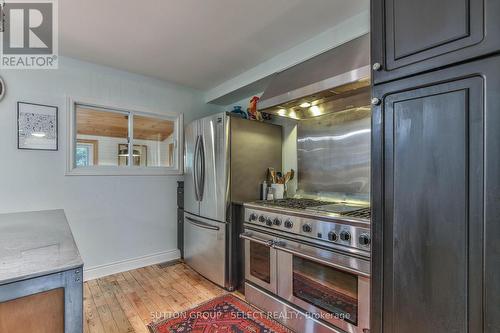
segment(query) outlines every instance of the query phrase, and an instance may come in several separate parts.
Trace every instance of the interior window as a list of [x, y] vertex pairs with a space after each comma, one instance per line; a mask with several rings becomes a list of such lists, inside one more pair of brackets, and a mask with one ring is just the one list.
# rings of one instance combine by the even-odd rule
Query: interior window
[[[100, 165], [107, 166], [114, 166], [125, 165], [120, 163], [119, 146], [122, 145], [128, 147], [128, 138], [129, 114], [105, 110], [97, 110], [87, 106], [76, 106], [76, 130], [77, 134], [76, 157], [76, 167]], [[88, 140], [91, 140], [95, 142], [100, 155], [97, 161], [91, 161], [91, 158], [78, 160], [79, 156], [87, 156], [85, 152], [93, 149], [89, 147]], [[128, 155], [128, 148], [125, 151]], [[78, 164], [82, 161], [85, 163]], [[79, 150], [83, 153], [79, 154]]]
[[116, 168], [117, 173], [124, 169], [148, 169], [159, 168], [175, 170], [180, 170], [177, 145], [179, 135], [178, 130], [181, 117], [154, 115], [141, 112], [119, 110], [111, 108], [93, 106], [81, 103], [74, 103], [73, 151], [71, 165], [73, 170], [83, 169], [92, 171], [93, 175], [97, 173], [98, 167]]
[[149, 166], [160, 167], [168, 167], [173, 165], [174, 161], [174, 133], [175, 125], [173, 121], [165, 119], [160, 119], [147, 116], [136, 115], [134, 118], [134, 126], [133, 130], [134, 136], [134, 143], [137, 144], [134, 148], [134, 152], [137, 152], [142, 159], [139, 161], [134, 161], [134, 163], [141, 163]]

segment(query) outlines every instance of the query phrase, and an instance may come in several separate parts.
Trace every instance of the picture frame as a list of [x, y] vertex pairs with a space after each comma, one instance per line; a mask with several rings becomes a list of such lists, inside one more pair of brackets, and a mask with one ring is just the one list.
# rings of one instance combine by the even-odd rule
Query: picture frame
[[58, 151], [58, 107], [40, 104], [25, 102], [17, 102], [17, 149], [23, 150]]

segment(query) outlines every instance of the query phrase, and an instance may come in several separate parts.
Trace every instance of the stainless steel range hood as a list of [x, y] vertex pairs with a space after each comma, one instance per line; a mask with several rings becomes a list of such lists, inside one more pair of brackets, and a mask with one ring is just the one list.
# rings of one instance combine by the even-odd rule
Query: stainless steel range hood
[[369, 34], [366, 34], [277, 74], [273, 79], [259, 101], [259, 110], [264, 112], [296, 119], [306, 119], [328, 113], [368, 106], [370, 98], [370, 59]]

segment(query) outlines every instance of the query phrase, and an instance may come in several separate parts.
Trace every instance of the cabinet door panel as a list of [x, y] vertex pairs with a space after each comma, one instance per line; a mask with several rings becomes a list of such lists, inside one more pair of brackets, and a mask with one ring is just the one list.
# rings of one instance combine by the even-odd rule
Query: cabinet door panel
[[378, 83], [415, 74], [473, 58], [500, 50], [500, 26], [499, 21], [496, 17], [500, 11], [500, 2], [493, 0], [422, 0], [418, 1], [408, 0], [372, 0], [372, 60], [382, 64], [381, 70], [373, 72], [374, 82]]
[[[477, 42], [482, 36], [482, 25], [468, 23], [474, 20], [478, 20], [478, 16], [470, 16], [468, 8], [470, 0], [443, 0], [430, 2], [426, 1], [396, 0], [387, 0], [386, 17], [394, 17], [387, 20], [387, 29], [392, 32], [393, 37], [387, 40], [388, 53], [394, 56], [387, 58], [387, 69], [397, 68], [408, 61], [403, 60], [419, 53], [425, 52], [432, 48], [438, 48], [460, 41], [470, 44]], [[481, 1], [477, 2], [482, 5]]]
[[[46, 291], [4, 302], [0, 302], [0, 332], [17, 333], [31, 332], [44, 333], [64, 333], [64, 288], [59, 288], [48, 291]], [[51, 319], [49, 320], [40, 320], [40, 318]]]
[[373, 108], [372, 138], [373, 142], [372, 157], [372, 232], [373, 236], [372, 259], [372, 317], [371, 332], [376, 333], [450, 332], [464, 333], [487, 332], [500, 332], [500, 267], [498, 263], [500, 222], [500, 111], [500, 55], [373, 87], [373, 95], [384, 102]]
[[384, 312], [395, 314], [386, 327], [387, 331], [409, 332], [413, 329], [423, 332], [437, 331], [467, 332], [467, 315], [469, 310], [468, 303], [469, 293], [480, 294], [482, 289], [481, 280], [471, 279], [474, 272], [482, 272], [481, 253], [469, 253], [468, 242], [482, 242], [481, 236], [473, 238], [468, 229], [481, 228], [481, 220], [471, 220], [469, 215], [481, 209], [481, 191], [478, 198], [469, 196], [469, 186], [481, 186], [481, 175], [469, 175], [468, 169], [477, 169], [476, 163], [482, 165], [482, 160], [468, 160], [470, 148], [482, 151], [481, 130], [469, 133], [469, 112], [481, 113], [481, 99], [470, 100], [470, 95], [480, 96], [481, 82], [479, 78], [440, 85], [390, 96], [385, 99], [385, 114], [387, 118], [386, 137], [392, 136], [392, 140], [386, 141], [386, 163], [393, 164], [393, 170], [386, 170], [386, 187], [392, 189], [386, 192], [387, 209], [385, 219], [385, 230], [390, 239], [385, 244], [385, 252], [390, 260], [385, 266], [384, 276], [388, 284], [385, 293]]

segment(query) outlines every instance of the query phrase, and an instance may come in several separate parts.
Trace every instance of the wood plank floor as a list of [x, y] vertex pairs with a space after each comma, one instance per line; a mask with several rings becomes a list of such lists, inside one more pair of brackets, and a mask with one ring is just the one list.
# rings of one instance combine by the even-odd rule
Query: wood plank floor
[[84, 283], [84, 333], [148, 333], [147, 325], [157, 317], [164, 313], [182, 312], [211, 299], [225, 293], [225, 291], [202, 277], [185, 265], [181, 263], [169, 266], [155, 265], [109, 276]]

